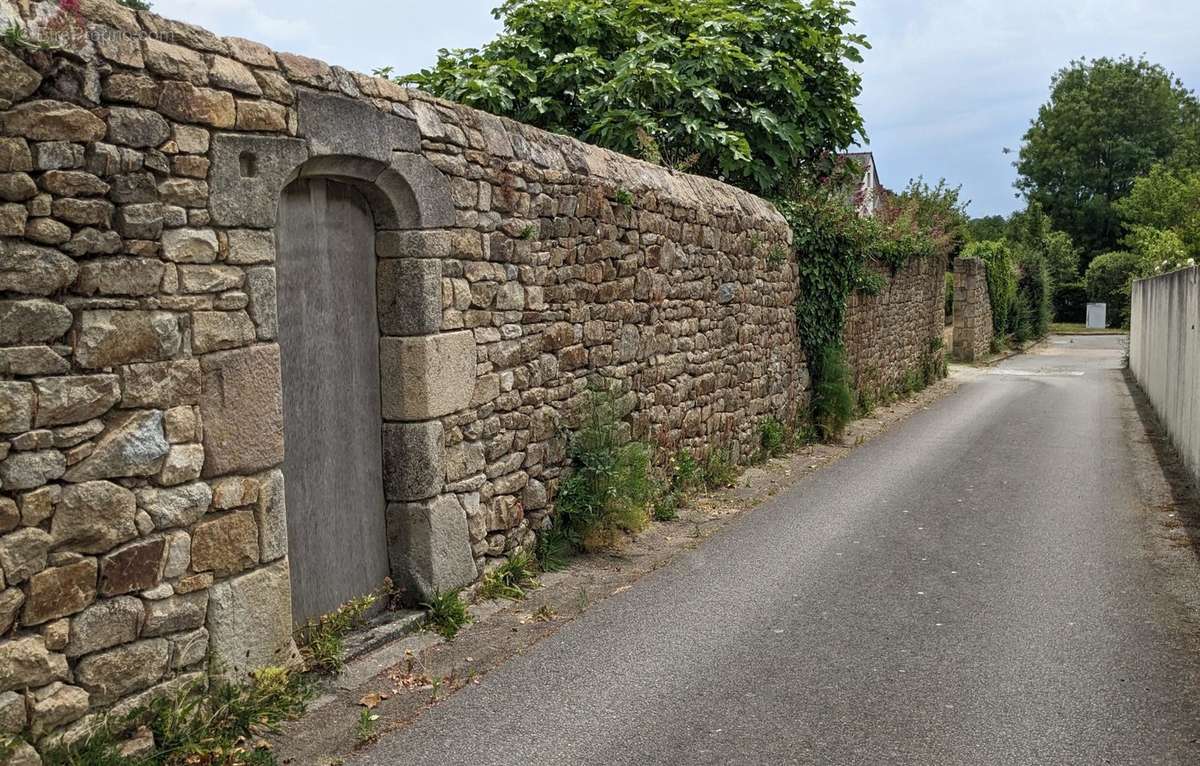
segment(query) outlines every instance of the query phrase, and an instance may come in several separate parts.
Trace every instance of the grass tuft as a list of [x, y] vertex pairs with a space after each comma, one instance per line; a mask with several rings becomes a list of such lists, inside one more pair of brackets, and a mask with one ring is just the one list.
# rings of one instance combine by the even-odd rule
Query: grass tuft
[[457, 592], [449, 592], [445, 593], [435, 592], [428, 602], [421, 604], [428, 610], [427, 625], [448, 640], [453, 639], [461, 629], [472, 621], [466, 605]]
[[308, 671], [322, 673], [337, 673], [343, 666], [344, 643], [346, 635], [361, 624], [366, 613], [378, 600], [379, 594], [373, 593], [350, 601], [331, 613], [308, 621], [297, 632], [297, 643]]
[[516, 601], [525, 597], [527, 588], [536, 586], [535, 565], [533, 558], [523, 553], [513, 553], [506, 562], [485, 575], [479, 593], [480, 598], [485, 599], [503, 598]]

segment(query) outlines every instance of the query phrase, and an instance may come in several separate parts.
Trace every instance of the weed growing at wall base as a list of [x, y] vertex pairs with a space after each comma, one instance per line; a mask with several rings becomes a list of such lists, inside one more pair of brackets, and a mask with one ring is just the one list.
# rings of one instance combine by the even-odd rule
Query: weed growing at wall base
[[[275, 766], [276, 760], [268, 747], [255, 744], [263, 734], [278, 732], [280, 723], [300, 717], [313, 694], [312, 686], [306, 678], [282, 668], [266, 668], [253, 673], [246, 683], [234, 684], [217, 681], [206, 687], [204, 680], [188, 686], [171, 696], [164, 697], [119, 719], [107, 718], [101, 721], [90, 735], [73, 744], [48, 749], [44, 756], [45, 766], [192, 766], [196, 764], [219, 764], [223, 766]], [[139, 732], [153, 734], [154, 744], [150, 751], [135, 757], [127, 757], [121, 753], [122, 743]]]
[[466, 604], [457, 592], [436, 592], [431, 596], [429, 601], [422, 604], [428, 611], [426, 619], [429, 626], [446, 639], [453, 639], [460, 630], [472, 621]]
[[582, 426], [570, 436], [571, 470], [560, 486], [556, 504], [559, 524], [574, 548], [590, 551], [612, 547], [620, 534], [642, 530], [649, 521], [649, 508], [657, 490], [652, 474], [649, 448], [640, 442], [624, 441], [616, 412], [615, 398], [610, 392], [593, 390], [589, 395]]
[[[339, 671], [343, 664], [344, 643], [346, 635], [361, 623], [364, 615], [378, 600], [379, 594], [373, 593], [348, 602], [335, 611], [314, 620], [310, 620], [297, 632], [296, 640], [307, 669], [314, 672], [331, 673]], [[390, 591], [390, 584], [384, 587], [384, 592]]]

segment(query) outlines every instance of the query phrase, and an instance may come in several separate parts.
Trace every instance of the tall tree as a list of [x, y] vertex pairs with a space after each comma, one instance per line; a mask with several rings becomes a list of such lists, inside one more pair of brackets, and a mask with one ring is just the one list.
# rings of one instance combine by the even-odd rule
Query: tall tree
[[1050, 100], [1041, 107], [1025, 136], [1016, 165], [1019, 175], [1016, 187], [1041, 205], [1057, 229], [1067, 232], [1084, 251], [1085, 263], [1096, 254], [1115, 248], [1122, 234], [1119, 217], [1112, 204], [1129, 193], [1136, 178], [1179, 151], [1194, 151], [1200, 132], [1200, 105], [1192, 92], [1163, 67], [1144, 60], [1124, 57], [1074, 61], [1054, 76]]
[[845, 0], [508, 0], [493, 12], [505, 27], [498, 37], [479, 49], [441, 50], [435, 67], [399, 79], [440, 96], [673, 167], [724, 179], [754, 191], [770, 193], [780, 190], [798, 168], [827, 152], [845, 148], [863, 135], [862, 120], [854, 102], [860, 91], [860, 76], [851, 68], [867, 45], [864, 38], [850, 31], [852, 3]]

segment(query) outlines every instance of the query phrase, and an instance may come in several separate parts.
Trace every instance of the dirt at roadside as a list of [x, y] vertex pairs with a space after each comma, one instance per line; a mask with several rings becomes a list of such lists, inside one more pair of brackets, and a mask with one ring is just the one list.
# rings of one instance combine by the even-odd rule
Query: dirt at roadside
[[369, 746], [373, 739], [406, 726], [426, 709], [514, 657], [521, 654], [596, 603], [626, 589], [679, 554], [698, 545], [741, 514], [749, 512], [780, 491], [837, 460], [946, 395], [980, 372], [978, 368], [955, 366], [950, 377], [905, 400], [877, 408], [870, 416], [851, 423], [840, 445], [811, 444], [794, 454], [747, 469], [732, 488], [692, 498], [674, 522], [655, 522], [618, 552], [577, 557], [566, 570], [541, 576], [540, 585], [519, 602], [491, 601], [471, 606], [475, 621], [450, 642], [423, 631], [394, 641], [350, 662], [340, 676], [329, 681], [304, 718], [289, 725], [271, 740], [280, 764], [335, 766], [356, 749]]

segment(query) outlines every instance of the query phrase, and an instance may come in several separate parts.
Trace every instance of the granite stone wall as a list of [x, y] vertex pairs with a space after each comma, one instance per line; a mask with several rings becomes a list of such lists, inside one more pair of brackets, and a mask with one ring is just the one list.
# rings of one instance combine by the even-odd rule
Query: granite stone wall
[[[531, 543], [547, 519], [566, 460], [566, 432], [592, 380], [614, 387], [635, 435], [665, 449], [730, 447], [741, 458], [755, 451], [755, 426], [766, 414], [789, 420], [806, 401], [808, 380], [794, 327], [794, 269], [767, 257], [791, 238], [787, 225], [768, 202], [713, 180], [684, 175], [407, 90], [388, 82], [99, 0], [82, 0], [78, 14], [49, 1], [0, 0], [0, 23], [20, 23], [54, 50], [0, 50], [0, 633], [0, 728], [40, 743], [63, 732], [76, 737], [100, 711], [122, 712], [203, 676], [211, 658], [228, 675], [293, 660], [285, 458], [275, 238], [280, 193], [296, 178], [331, 178], [357, 187], [370, 202], [376, 231], [382, 451], [392, 576], [411, 598], [468, 583], [492, 560]], [[883, 313], [849, 332], [859, 346], [878, 340], [916, 298], [905, 288], [851, 314]], [[900, 330], [907, 347], [926, 339], [924, 318]], [[898, 365], [891, 350], [869, 358]]]
[[994, 330], [987, 278], [987, 264], [979, 258], [958, 258], [954, 265], [955, 282], [953, 310], [953, 357], [963, 361], [972, 362], [985, 358], [989, 353]]
[[921, 369], [927, 361], [941, 360], [944, 354], [941, 344], [945, 315], [944, 288], [944, 266], [940, 256], [914, 259], [895, 270], [881, 264], [873, 267], [883, 280], [883, 288], [873, 296], [856, 291], [849, 299], [843, 336], [847, 359], [853, 375], [856, 390], [876, 397], [901, 388], [906, 376]]

